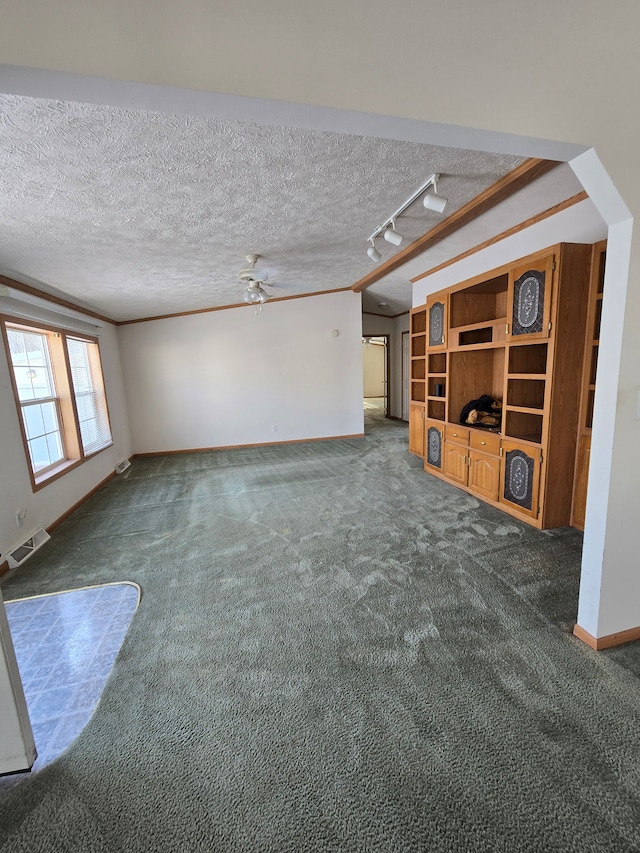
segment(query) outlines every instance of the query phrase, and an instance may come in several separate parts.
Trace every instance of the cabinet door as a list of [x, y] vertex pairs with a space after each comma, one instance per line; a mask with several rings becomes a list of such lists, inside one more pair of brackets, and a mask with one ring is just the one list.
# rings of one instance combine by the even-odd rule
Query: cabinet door
[[425, 423], [424, 419], [425, 411], [422, 407], [411, 405], [409, 409], [409, 452], [424, 458]]
[[530, 338], [545, 338], [549, 336], [549, 322], [553, 280], [554, 256], [551, 255], [529, 265], [517, 267], [509, 274], [509, 320], [508, 339], [512, 340], [526, 336]]
[[538, 517], [538, 505], [540, 470], [540, 449], [538, 448], [503, 439], [502, 444], [503, 449], [500, 500], [515, 508], [524, 515], [534, 518]]
[[500, 458], [496, 456], [492, 456], [474, 450], [470, 450], [469, 455], [470, 462], [468, 476], [468, 483], [469, 487], [479, 494], [491, 500], [498, 501], [500, 482]]
[[468, 449], [458, 444], [446, 441], [444, 447], [444, 473], [449, 479], [462, 485], [467, 485], [468, 467]]
[[443, 468], [443, 453], [444, 447], [442, 426], [439, 422], [426, 420], [425, 423], [425, 470], [434, 469], [441, 472]]
[[429, 349], [444, 349], [446, 346], [446, 342], [448, 303], [448, 296], [445, 291], [440, 293], [433, 294], [427, 298], [427, 341]]

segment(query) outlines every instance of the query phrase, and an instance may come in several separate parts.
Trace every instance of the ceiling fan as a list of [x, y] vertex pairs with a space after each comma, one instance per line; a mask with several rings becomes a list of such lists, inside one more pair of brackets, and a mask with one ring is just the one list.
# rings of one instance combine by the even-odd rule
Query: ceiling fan
[[245, 258], [249, 266], [239, 271], [239, 277], [242, 282], [247, 284], [247, 289], [244, 298], [244, 302], [251, 304], [262, 304], [272, 297], [263, 289], [263, 285], [267, 283], [268, 279], [268, 274], [264, 274], [260, 275], [255, 268], [256, 262], [260, 257], [259, 253], [247, 254]]

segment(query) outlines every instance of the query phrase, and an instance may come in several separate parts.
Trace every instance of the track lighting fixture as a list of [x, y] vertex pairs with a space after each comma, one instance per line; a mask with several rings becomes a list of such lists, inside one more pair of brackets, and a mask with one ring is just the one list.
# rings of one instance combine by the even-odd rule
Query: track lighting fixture
[[433, 193], [426, 192], [423, 200], [423, 204], [425, 208], [439, 213], [443, 212], [447, 203], [447, 199], [444, 197], [437, 194], [437, 180], [440, 176], [434, 176], [432, 184], [433, 188]]
[[393, 220], [391, 223], [391, 227], [388, 227], [384, 232], [383, 236], [386, 241], [396, 246], [400, 245], [403, 239], [403, 235], [396, 231], [395, 223]]
[[376, 263], [380, 262], [382, 256], [375, 246], [375, 239], [381, 235], [389, 242], [396, 246], [401, 244], [403, 237], [396, 229], [396, 219], [427, 190], [432, 187], [433, 193], [426, 192], [422, 203], [427, 209], [442, 213], [447, 203], [447, 199], [437, 194], [436, 182], [440, 179], [439, 173], [434, 173], [387, 219], [367, 238], [370, 245], [367, 251], [369, 258]]
[[367, 249], [367, 253], [370, 259], [376, 263], [380, 261], [382, 257], [380, 253], [375, 247], [374, 239], [370, 237], [371, 246]]

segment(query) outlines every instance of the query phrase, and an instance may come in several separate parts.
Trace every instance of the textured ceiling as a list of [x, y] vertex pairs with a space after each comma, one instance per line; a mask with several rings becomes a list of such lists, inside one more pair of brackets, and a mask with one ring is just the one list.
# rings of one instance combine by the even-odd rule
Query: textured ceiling
[[[273, 297], [349, 287], [371, 269], [366, 239], [433, 171], [443, 174], [437, 189], [448, 198], [447, 216], [520, 164], [521, 158], [342, 134], [131, 110], [0, 94], [0, 213], [2, 220], [0, 273], [66, 296], [119, 321], [242, 302], [243, 288], [237, 275], [249, 251], [261, 254], [257, 269], [268, 272]], [[397, 223], [407, 243], [434, 227], [443, 217], [425, 210], [418, 200]], [[380, 239], [377, 244], [385, 259], [399, 250]]]

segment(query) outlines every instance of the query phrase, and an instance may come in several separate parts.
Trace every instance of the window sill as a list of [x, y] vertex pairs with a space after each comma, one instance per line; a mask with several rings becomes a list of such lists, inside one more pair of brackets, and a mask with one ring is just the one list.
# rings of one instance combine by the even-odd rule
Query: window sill
[[79, 465], [84, 460], [80, 459], [74, 459], [72, 460], [67, 460], [53, 467], [48, 469], [44, 473], [33, 475], [33, 491], [37, 491], [52, 481], [62, 476]]
[[47, 470], [41, 474], [33, 475], [32, 480], [32, 489], [35, 493], [52, 482], [58, 479], [81, 465], [85, 462], [93, 458], [103, 451], [113, 446], [113, 442], [111, 441], [85, 457], [67, 460]]

